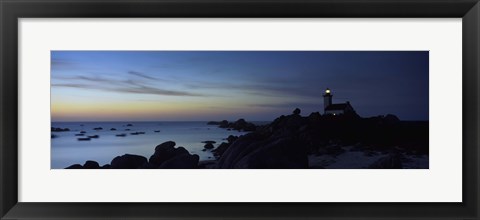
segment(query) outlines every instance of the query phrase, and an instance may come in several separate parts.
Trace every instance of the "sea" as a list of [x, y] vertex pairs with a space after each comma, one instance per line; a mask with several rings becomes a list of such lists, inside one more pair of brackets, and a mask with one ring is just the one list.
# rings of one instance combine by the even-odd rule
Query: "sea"
[[[181, 146], [188, 150], [191, 154], [198, 154], [201, 160], [210, 160], [215, 159], [211, 150], [201, 151], [205, 148], [203, 141], [215, 141], [215, 147], [226, 141], [225, 139], [230, 135], [239, 136], [248, 133], [220, 128], [216, 125], [208, 125], [206, 121], [197, 121], [195, 122], [52, 122], [51, 126], [57, 128], [67, 128], [71, 131], [53, 132], [51, 134], [56, 136], [51, 138], [51, 169], [62, 169], [74, 164], [79, 164], [83, 165], [87, 160], [97, 161], [101, 166], [110, 163], [114, 157], [126, 154], [132, 154], [145, 156], [148, 159], [154, 152], [156, 146], [167, 141], [174, 141], [177, 147]], [[98, 134], [98, 138], [92, 138], [88, 140], [81, 141], [77, 138], [84, 138]], [[269, 123], [267, 122], [254, 122], [259, 125]], [[83, 131], [85, 136], [75, 136]], [[120, 134], [125, 134], [125, 136], [115, 136]], [[135, 135], [136, 132], [143, 133]]]

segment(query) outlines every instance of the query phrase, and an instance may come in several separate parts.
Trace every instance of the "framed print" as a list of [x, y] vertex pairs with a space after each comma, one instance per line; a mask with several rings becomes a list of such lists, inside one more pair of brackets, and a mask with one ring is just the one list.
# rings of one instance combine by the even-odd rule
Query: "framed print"
[[393, 219], [478, 219], [478, 125], [479, 1], [321, 1], [161, 1], [9, 1], [2, 1], [1, 82], [1, 218], [63, 219], [142, 218], [175, 219], [189, 218], [302, 219], [378, 218]]

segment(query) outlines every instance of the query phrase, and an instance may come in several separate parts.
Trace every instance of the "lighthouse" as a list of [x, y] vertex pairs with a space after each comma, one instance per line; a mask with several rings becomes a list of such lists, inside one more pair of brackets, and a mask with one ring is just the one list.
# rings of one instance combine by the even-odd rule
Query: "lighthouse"
[[329, 88], [328, 87], [325, 91], [324, 96], [323, 94], [324, 100], [324, 110], [326, 110], [328, 106], [332, 105], [332, 96], [331, 92]]
[[350, 114], [357, 115], [355, 111], [349, 102], [332, 104], [332, 98], [333, 96], [330, 89], [328, 87], [323, 95], [324, 99], [324, 114], [327, 115], [337, 115]]

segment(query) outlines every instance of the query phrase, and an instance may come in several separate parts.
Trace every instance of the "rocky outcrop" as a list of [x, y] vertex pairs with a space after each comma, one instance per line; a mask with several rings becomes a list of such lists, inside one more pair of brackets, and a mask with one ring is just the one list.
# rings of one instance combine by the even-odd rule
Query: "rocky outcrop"
[[[327, 155], [335, 157], [346, 152], [341, 146], [352, 146], [356, 144], [369, 146], [369, 150], [382, 151], [391, 149], [395, 146], [402, 146], [402, 151], [421, 152], [428, 152], [428, 123], [403, 123], [395, 115], [390, 115], [364, 119], [356, 115], [322, 115], [317, 112], [311, 114], [307, 117], [302, 117], [299, 109], [295, 109], [291, 115], [286, 116], [282, 115], [269, 124], [257, 127], [255, 131], [240, 137], [231, 143], [223, 143], [216, 149], [212, 151], [219, 159], [216, 168], [254, 168], [258, 169], [265, 168], [308, 168], [308, 154]], [[402, 166], [400, 158], [394, 155], [390, 155], [372, 164], [370, 168], [398, 168]]]
[[126, 154], [122, 156], [118, 156], [113, 159], [110, 164], [111, 165], [110, 169], [136, 169], [141, 168], [147, 163], [147, 159], [145, 157], [138, 155]]
[[110, 163], [100, 167], [98, 163], [94, 161], [86, 161], [84, 165], [76, 164], [68, 167], [65, 169], [193, 169], [198, 168], [199, 160], [199, 156], [190, 154], [185, 148], [181, 147], [175, 148], [176, 143], [172, 141], [168, 141], [156, 146], [154, 154], [147, 160], [146, 157], [138, 155], [127, 154], [115, 157]]
[[51, 127], [51, 132], [63, 132], [70, 131], [70, 129], [69, 128], [65, 128]]
[[255, 124], [248, 122], [245, 121], [245, 119], [240, 119], [234, 122], [228, 122], [227, 120], [219, 121], [220, 122], [213, 121], [209, 122], [206, 124], [213, 125], [217, 125], [221, 128], [225, 128], [231, 130], [245, 131], [248, 132], [255, 131], [257, 127]]
[[98, 162], [89, 160], [88, 162], [87, 160], [83, 166], [84, 169], [99, 169], [100, 167]]

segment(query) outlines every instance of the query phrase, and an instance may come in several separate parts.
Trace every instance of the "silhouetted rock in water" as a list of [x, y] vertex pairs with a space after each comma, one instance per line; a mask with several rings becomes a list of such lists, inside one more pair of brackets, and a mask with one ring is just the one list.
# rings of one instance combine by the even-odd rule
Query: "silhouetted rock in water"
[[87, 132], [85, 131], [80, 131], [81, 134], [85, 134]]
[[229, 127], [235, 130], [242, 131], [254, 131], [256, 130], [256, 126], [252, 123], [247, 122], [243, 119], [240, 119], [235, 122], [231, 124], [229, 124]]
[[103, 128], [101, 127], [97, 127], [92, 130], [98, 130], [96, 131], [100, 130], [103, 130]]
[[72, 165], [68, 167], [64, 168], [67, 169], [83, 169], [83, 166], [79, 164], [76, 164]]
[[125, 134], [116, 134], [117, 137], [125, 137], [127, 135]]
[[216, 143], [216, 141], [203, 141], [200, 143], [210, 144], [208, 143], [212, 144]]
[[78, 141], [90, 141], [91, 139], [87, 137], [88, 138], [77, 138]]
[[222, 128], [228, 128], [229, 126], [229, 122], [227, 120], [223, 120], [219, 123], [219, 127]]
[[75, 134], [75, 136], [84, 136], [84, 134], [82, 133], [78, 134]]
[[132, 129], [123, 129], [126, 131], [130, 131]]
[[198, 168], [199, 159], [199, 155], [191, 155], [188, 153], [186, 154], [182, 154], [174, 157], [162, 163], [159, 167], [161, 169], [193, 169]]
[[83, 166], [84, 169], [99, 169], [100, 167], [98, 163], [99, 162], [94, 161], [90, 161], [90, 159], [88, 162], [87, 160]]
[[208, 143], [204, 145], [204, 148], [207, 149], [213, 149], [214, 147], [215, 146], [211, 143]]
[[91, 135], [93, 136], [88, 136], [88, 138], [99, 138], [99, 135]]
[[112, 128], [109, 130], [113, 131], [118, 130], [116, 128]]
[[106, 164], [102, 166], [101, 169], [110, 169], [111, 167], [111, 165], [110, 164]]
[[210, 121], [206, 124], [209, 125], [220, 125], [224, 124], [228, 125], [228, 121], [226, 120], [222, 120], [224, 121]]
[[156, 131], [153, 131], [157, 133], [161, 131], [159, 130], [155, 130]]
[[257, 126], [252, 123], [247, 122], [243, 119], [240, 119], [234, 122], [228, 122], [227, 120], [219, 121], [221, 122], [213, 121], [209, 122], [206, 124], [213, 125], [218, 125], [218, 127], [223, 128], [230, 130], [247, 131], [255, 131]]
[[51, 131], [54, 132], [63, 132], [70, 131], [70, 129], [68, 128], [61, 128], [51, 127]]
[[296, 108], [293, 112], [294, 115], [299, 115], [301, 112], [302, 111], [298, 108]]
[[57, 138], [58, 136], [54, 134], [51, 134], [51, 138], [54, 139], [52, 138]]
[[128, 125], [125, 125], [129, 127], [134, 125], [130, 124], [127, 124]]
[[135, 169], [139, 168], [143, 165], [148, 162], [146, 158], [142, 156], [136, 155], [126, 154], [124, 155], [115, 157], [111, 162], [111, 168], [114, 169]]
[[173, 169], [176, 168], [186, 168], [190, 169], [197, 168], [199, 159], [198, 155], [191, 155], [185, 148], [181, 147], [175, 148], [176, 143], [172, 141], [168, 141], [158, 145], [155, 149], [155, 153], [150, 157], [149, 162], [151, 168]]

